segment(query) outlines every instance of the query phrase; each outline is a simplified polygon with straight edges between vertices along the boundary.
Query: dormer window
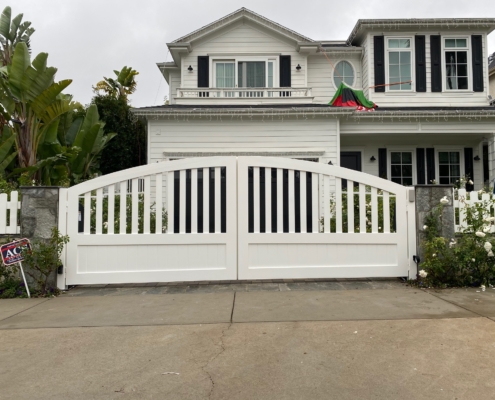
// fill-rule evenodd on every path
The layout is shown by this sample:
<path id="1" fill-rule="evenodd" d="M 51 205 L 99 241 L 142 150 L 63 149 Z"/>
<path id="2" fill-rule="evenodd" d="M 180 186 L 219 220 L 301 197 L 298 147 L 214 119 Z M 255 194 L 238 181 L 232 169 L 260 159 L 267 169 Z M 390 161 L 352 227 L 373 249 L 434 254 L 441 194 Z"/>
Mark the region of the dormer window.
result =
<path id="1" fill-rule="evenodd" d="M 412 91 L 412 51 L 411 38 L 387 38 L 386 44 L 387 56 L 387 65 L 388 91 Z"/>
<path id="2" fill-rule="evenodd" d="M 469 51 L 467 38 L 444 38 L 444 63 L 446 82 L 445 80 L 446 87 L 445 85 L 446 90 L 469 90 L 469 74 L 468 53 Z"/>

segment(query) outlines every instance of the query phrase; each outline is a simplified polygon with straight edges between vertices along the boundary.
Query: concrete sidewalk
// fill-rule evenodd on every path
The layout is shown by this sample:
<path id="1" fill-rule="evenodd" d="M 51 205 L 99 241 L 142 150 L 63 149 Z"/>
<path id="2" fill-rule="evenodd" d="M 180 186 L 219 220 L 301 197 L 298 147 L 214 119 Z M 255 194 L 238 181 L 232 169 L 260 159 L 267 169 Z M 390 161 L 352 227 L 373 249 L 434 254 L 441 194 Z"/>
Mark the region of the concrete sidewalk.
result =
<path id="1" fill-rule="evenodd" d="M 92 294 L 65 296 L 48 300 L 0 300 L 0 375 L 2 379 L 1 399 L 47 398 L 52 399 L 128 399 L 371 399 L 451 399 L 492 398 L 495 386 L 495 290 L 480 292 L 473 290 L 424 291 L 413 288 L 391 288 L 387 289 L 363 290 L 313 290 L 307 288 L 294 291 L 220 291 L 200 293 L 140 294 L 105 294 L 100 287 Z"/>

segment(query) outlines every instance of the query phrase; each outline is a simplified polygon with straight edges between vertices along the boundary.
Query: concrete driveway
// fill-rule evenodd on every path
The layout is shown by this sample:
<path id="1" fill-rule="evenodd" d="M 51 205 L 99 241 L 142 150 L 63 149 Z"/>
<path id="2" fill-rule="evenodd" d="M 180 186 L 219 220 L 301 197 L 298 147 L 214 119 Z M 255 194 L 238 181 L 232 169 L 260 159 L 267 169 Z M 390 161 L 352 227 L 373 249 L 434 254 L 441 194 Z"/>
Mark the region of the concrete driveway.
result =
<path id="1" fill-rule="evenodd" d="M 495 389 L 495 290 L 480 292 L 473 290 L 423 291 L 394 283 L 342 282 L 321 284 L 309 282 L 266 286 L 233 288 L 229 285 L 209 285 L 188 293 L 188 288 L 169 292 L 154 287 L 128 288 L 78 288 L 56 299 L 44 300 L 0 300 L 0 399 L 389 399 L 468 399 L 493 398 Z"/>

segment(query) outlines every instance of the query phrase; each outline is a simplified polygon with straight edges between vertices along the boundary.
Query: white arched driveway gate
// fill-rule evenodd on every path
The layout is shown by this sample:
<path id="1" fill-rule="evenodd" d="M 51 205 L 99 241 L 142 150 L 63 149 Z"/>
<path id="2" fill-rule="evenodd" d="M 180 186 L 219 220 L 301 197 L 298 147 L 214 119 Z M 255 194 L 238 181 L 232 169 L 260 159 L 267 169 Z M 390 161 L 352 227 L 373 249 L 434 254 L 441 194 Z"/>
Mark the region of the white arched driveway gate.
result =
<path id="1" fill-rule="evenodd" d="M 65 264 L 64 274 L 59 279 L 59 285 L 216 280 L 305 278 L 416 277 L 411 260 L 415 250 L 414 190 L 374 176 L 334 166 L 290 159 L 263 157 L 213 157 L 180 160 L 147 165 L 104 176 L 60 191 L 60 228 L 71 237 L 64 254 Z"/>

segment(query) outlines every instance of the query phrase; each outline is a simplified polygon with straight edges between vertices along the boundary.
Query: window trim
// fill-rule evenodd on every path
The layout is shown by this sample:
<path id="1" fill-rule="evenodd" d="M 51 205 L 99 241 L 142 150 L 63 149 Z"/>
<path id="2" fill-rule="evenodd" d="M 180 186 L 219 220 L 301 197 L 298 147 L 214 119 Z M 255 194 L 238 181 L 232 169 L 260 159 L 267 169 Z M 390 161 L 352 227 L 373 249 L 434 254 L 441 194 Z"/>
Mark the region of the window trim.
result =
<path id="1" fill-rule="evenodd" d="M 439 183 L 440 185 L 439 165 L 440 167 L 439 160 L 439 152 L 459 152 L 460 156 L 459 161 L 460 159 L 460 177 L 463 177 L 465 174 L 464 150 L 464 148 L 462 147 L 455 147 L 447 146 L 445 147 L 441 147 L 435 148 L 435 179 L 438 185 Z"/>
<path id="2" fill-rule="evenodd" d="M 394 94 L 401 93 L 415 93 L 415 43 L 414 36 L 384 36 L 385 44 L 385 92 Z M 398 50 L 389 49 L 388 44 L 388 39 L 405 39 L 410 40 L 411 46 L 409 50 L 403 49 L 411 52 L 411 89 L 407 90 L 391 90 L 389 85 L 390 81 L 389 76 L 389 52 Z"/>
<path id="3" fill-rule="evenodd" d="M 397 148 L 387 148 L 387 176 L 388 180 L 392 182 L 391 165 L 392 165 L 391 160 L 391 152 L 408 152 L 412 153 L 412 185 L 417 185 L 417 171 L 416 164 L 417 166 L 416 155 L 416 148 L 399 147 Z"/>
<path id="4" fill-rule="evenodd" d="M 442 35 L 441 38 L 442 39 L 441 44 L 442 80 L 442 93 L 469 93 L 473 92 L 472 82 L 473 78 L 472 65 L 472 56 L 471 35 Z M 467 77 L 468 83 L 468 89 L 447 89 L 446 81 L 447 77 L 446 70 L 446 63 L 445 54 L 447 50 L 445 43 L 446 39 L 466 39 L 466 43 L 468 75 Z"/>
<path id="5" fill-rule="evenodd" d="M 279 55 L 275 55 L 254 56 L 231 56 L 227 55 L 221 56 L 220 55 L 214 56 L 210 56 L 210 88 L 217 89 L 213 84 L 216 85 L 216 73 L 215 64 L 218 62 L 234 62 L 234 89 L 239 88 L 238 83 L 238 62 L 265 62 L 265 87 L 268 87 L 268 64 L 270 61 L 274 63 L 273 78 L 273 88 L 280 88 L 279 75 Z"/>
<path id="6" fill-rule="evenodd" d="M 356 84 L 357 79 L 356 74 L 356 68 L 353 62 L 347 59 L 339 59 L 335 64 L 335 68 L 333 68 L 332 77 L 332 83 L 335 89 L 338 89 L 338 85 L 337 87 L 335 83 L 336 71 L 336 67 L 339 63 L 344 61 L 346 62 L 352 67 L 354 76 L 352 85 L 349 85 L 349 87 L 353 88 L 353 89 L 357 87 Z"/>

